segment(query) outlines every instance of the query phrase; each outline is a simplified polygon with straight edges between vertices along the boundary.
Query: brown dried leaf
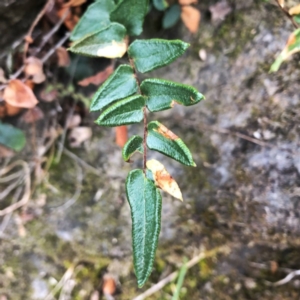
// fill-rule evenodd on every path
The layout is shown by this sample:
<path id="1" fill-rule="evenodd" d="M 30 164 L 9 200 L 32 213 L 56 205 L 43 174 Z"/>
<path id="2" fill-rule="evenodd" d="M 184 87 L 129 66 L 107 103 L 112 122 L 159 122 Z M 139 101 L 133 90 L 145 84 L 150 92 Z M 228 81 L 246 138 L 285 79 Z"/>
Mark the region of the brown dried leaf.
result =
<path id="1" fill-rule="evenodd" d="M 88 0 L 71 0 L 65 4 L 64 3 L 64 7 L 79 6 L 86 2 Z"/>
<path id="2" fill-rule="evenodd" d="M 105 81 L 113 72 L 114 70 L 113 65 L 109 65 L 106 69 L 98 73 L 97 74 L 84 79 L 78 82 L 78 85 L 83 86 L 87 86 L 90 84 L 99 85 Z"/>
<path id="3" fill-rule="evenodd" d="M 66 67 L 69 66 L 70 62 L 70 59 L 69 54 L 66 49 L 67 48 L 61 47 L 60 47 L 56 49 L 56 53 L 58 58 L 58 66 L 62 67 Z"/>
<path id="4" fill-rule="evenodd" d="M 35 96 L 30 88 L 21 81 L 17 79 L 12 79 L 9 83 L 7 87 L 5 88 L 3 96 L 4 100 L 10 105 L 15 107 L 26 108 L 32 108 L 36 106 L 38 102 Z"/>
<path id="5" fill-rule="evenodd" d="M 222 1 L 210 6 L 209 9 L 211 13 L 212 22 L 213 21 L 217 21 L 224 20 L 227 15 L 232 11 L 232 9 L 229 5 L 226 0 L 222 0 Z"/>
<path id="6" fill-rule="evenodd" d="M 174 140 L 178 139 L 178 136 L 175 134 L 162 124 L 159 124 L 161 125 L 157 128 L 157 132 L 161 134 L 163 136 L 168 139 Z"/>
<path id="7" fill-rule="evenodd" d="M 46 79 L 45 75 L 43 71 L 43 64 L 41 60 L 35 57 L 30 57 L 26 59 L 26 63 L 24 71 L 25 73 L 28 77 L 32 77 L 32 81 L 37 84 L 42 83 Z"/>
<path id="8" fill-rule="evenodd" d="M 4 118 L 7 114 L 6 109 L 6 105 L 3 103 L 1 103 L 0 106 L 0 119 Z"/>
<path id="9" fill-rule="evenodd" d="M 149 170 L 153 173 L 154 180 L 156 185 L 157 186 L 174 197 L 182 201 L 183 201 L 182 194 L 178 185 L 171 175 L 169 174 L 165 168 L 161 163 L 154 159 L 147 161 L 146 165 Z"/>
<path id="10" fill-rule="evenodd" d="M 198 0 L 180 0 L 178 1 L 180 5 L 184 5 L 197 4 L 198 2 Z"/>
<path id="11" fill-rule="evenodd" d="M 191 6 L 182 6 L 181 9 L 181 18 L 183 22 L 188 29 L 191 33 L 196 33 L 198 30 L 200 22 L 201 16 L 200 11 L 197 9 Z"/>
<path id="12" fill-rule="evenodd" d="M 289 9 L 289 14 L 291 15 L 295 15 L 300 14 L 300 4 L 297 5 Z"/>
<path id="13" fill-rule="evenodd" d="M 13 106 L 7 103 L 5 103 L 5 112 L 7 116 L 14 116 L 18 114 L 22 111 L 22 108 Z"/>
<path id="14" fill-rule="evenodd" d="M 57 11 L 57 15 L 61 18 L 63 18 L 65 15 L 65 13 L 67 13 L 67 17 L 66 17 L 64 21 L 64 25 L 70 30 L 72 31 L 76 25 L 79 20 L 79 17 L 77 15 L 73 14 L 69 11 L 68 13 L 66 11 L 70 9 L 67 7 L 62 7 L 61 9 Z"/>

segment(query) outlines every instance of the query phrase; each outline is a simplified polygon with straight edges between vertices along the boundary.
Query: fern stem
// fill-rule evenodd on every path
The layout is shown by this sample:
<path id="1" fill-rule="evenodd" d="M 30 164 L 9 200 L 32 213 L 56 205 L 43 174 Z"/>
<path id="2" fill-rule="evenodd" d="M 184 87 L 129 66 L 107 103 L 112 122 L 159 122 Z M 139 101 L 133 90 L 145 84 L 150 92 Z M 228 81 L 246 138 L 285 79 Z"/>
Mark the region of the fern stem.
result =
<path id="1" fill-rule="evenodd" d="M 144 129 L 143 142 L 143 171 L 146 176 L 146 171 L 147 153 L 147 146 L 146 141 L 148 132 L 147 127 L 147 108 L 148 107 L 144 106 L 143 111 L 143 125 Z M 137 76 L 137 73 L 133 60 L 129 58 L 129 60 L 130 64 L 134 71 L 134 76 L 138 86 L 138 91 L 141 96 L 142 94 L 140 87 L 140 83 Z"/>
<path id="2" fill-rule="evenodd" d="M 147 148 L 146 141 L 148 132 L 147 131 L 147 112 L 146 105 L 143 109 L 144 119 L 144 129 L 143 146 L 143 171 L 146 176 L 146 170 L 147 154 Z"/>

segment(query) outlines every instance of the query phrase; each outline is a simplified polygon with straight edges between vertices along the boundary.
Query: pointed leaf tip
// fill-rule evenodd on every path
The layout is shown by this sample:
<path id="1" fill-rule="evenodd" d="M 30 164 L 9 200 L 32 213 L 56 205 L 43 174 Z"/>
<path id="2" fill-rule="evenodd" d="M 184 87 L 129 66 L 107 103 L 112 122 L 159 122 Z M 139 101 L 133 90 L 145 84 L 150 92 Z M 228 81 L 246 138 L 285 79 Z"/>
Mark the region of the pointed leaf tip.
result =
<path id="1" fill-rule="evenodd" d="M 168 172 L 165 168 L 163 164 L 162 164 L 158 161 L 154 159 L 147 161 L 146 165 L 148 169 L 152 172 L 156 186 L 160 188 L 164 191 L 168 193 L 172 196 L 182 201 L 183 201 L 182 194 L 180 189 L 177 183 L 174 179 Z"/>
<path id="2" fill-rule="evenodd" d="M 135 135 L 136 136 L 131 137 L 124 146 L 122 152 L 122 156 L 124 160 L 124 161 L 128 162 L 132 155 L 136 152 L 144 153 L 143 152 L 143 138 L 139 136 Z"/>
<path id="3" fill-rule="evenodd" d="M 126 192 L 128 201 L 131 209 L 132 225 L 132 243 L 133 249 L 134 267 L 139 287 L 142 287 L 150 275 L 152 270 L 156 250 L 160 231 L 162 199 L 160 194 L 153 182 L 145 177 L 142 170 L 133 170 L 128 175 L 126 181 Z"/>
<path id="4" fill-rule="evenodd" d="M 205 97 L 194 88 L 190 86 L 169 81 L 165 80 L 152 78 L 144 80 L 141 84 L 141 90 L 143 95 L 147 96 L 147 100 L 146 104 L 149 110 L 153 112 L 168 109 L 173 107 L 175 103 L 177 103 L 185 106 L 189 106 L 194 105 L 198 103 Z"/>
<path id="5" fill-rule="evenodd" d="M 187 166 L 196 166 L 195 162 L 194 162 L 190 151 L 181 139 L 163 125 L 157 121 L 153 121 L 148 124 L 147 145 L 150 149 L 155 150 L 168 156 Z"/>
<path id="6" fill-rule="evenodd" d="M 110 22 L 110 18 L 109 15 L 115 6 L 113 0 L 100 0 L 102 1 L 97 1 L 90 5 L 79 21 L 76 25 L 71 34 L 70 40 L 75 41 L 81 39 L 86 36 L 90 34 L 98 31 L 108 26 Z M 101 16 L 101 18 L 98 17 Z"/>
<path id="7" fill-rule="evenodd" d="M 133 59 L 135 66 L 139 72 L 144 73 L 151 71 L 157 68 L 165 66 L 169 64 L 184 53 L 189 46 L 190 45 L 179 40 L 150 39 L 151 40 L 136 40 L 132 43 L 128 49 L 129 56 Z"/>

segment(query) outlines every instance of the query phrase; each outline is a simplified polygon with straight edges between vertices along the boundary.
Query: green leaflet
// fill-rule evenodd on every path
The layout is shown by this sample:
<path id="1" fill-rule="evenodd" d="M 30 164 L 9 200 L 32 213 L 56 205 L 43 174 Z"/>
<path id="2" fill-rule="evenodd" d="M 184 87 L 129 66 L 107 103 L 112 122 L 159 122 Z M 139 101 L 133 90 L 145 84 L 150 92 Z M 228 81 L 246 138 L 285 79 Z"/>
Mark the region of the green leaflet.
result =
<path id="1" fill-rule="evenodd" d="M 146 104 L 149 110 L 153 112 L 168 109 L 173 107 L 175 103 L 181 104 L 185 106 L 188 106 L 196 104 L 202 100 L 204 96 L 191 86 L 180 84 L 170 81 L 159 79 L 145 79 L 141 84 L 141 90 L 143 95 L 147 97 Z"/>
<path id="2" fill-rule="evenodd" d="M 160 230 L 162 201 L 160 193 L 155 186 L 153 182 L 145 177 L 142 170 L 133 170 L 128 175 L 126 182 L 126 191 L 131 210 L 132 224 L 132 238 L 134 262 L 135 271 L 139 287 L 143 286 L 150 274 L 151 273 L 158 241 Z"/>
<path id="3" fill-rule="evenodd" d="M 290 36 L 285 47 L 272 65 L 270 69 L 270 72 L 275 72 L 279 69 L 281 64 L 292 55 L 300 51 L 300 28 L 299 28 L 295 30 Z"/>
<path id="4" fill-rule="evenodd" d="M 69 40 L 73 41 L 78 40 L 90 34 L 98 31 L 108 26 L 110 22 L 110 13 L 115 6 L 114 2 L 111 0 L 102 0 L 94 3 L 90 5 L 73 30 Z"/>
<path id="5" fill-rule="evenodd" d="M 111 13 L 110 17 L 111 21 L 120 23 L 124 25 L 127 29 L 127 33 L 131 36 L 138 35 L 142 32 L 144 19 L 148 9 L 148 0 L 124 0 L 119 2 L 115 9 Z"/>
<path id="6" fill-rule="evenodd" d="M 1 144 L 16 151 L 20 151 L 25 146 L 26 140 L 24 133 L 20 130 L 19 129 L 8 124 L 4 124 L 0 122 L 0 144 Z"/>
<path id="7" fill-rule="evenodd" d="M 165 0 L 153 0 L 153 4 L 156 9 L 160 11 L 164 11 L 169 5 L 167 1 Z"/>
<path id="8" fill-rule="evenodd" d="M 170 40 L 172 41 L 161 39 L 150 39 L 148 40 L 136 40 L 132 43 L 128 49 L 129 56 L 133 59 L 135 66 L 139 72 L 143 73 L 148 72 L 157 68 L 167 65 L 183 54 L 188 47 L 190 45 L 179 40 Z"/>
<path id="9" fill-rule="evenodd" d="M 298 15 L 293 16 L 294 21 L 298 23 L 299 25 L 300 23 L 300 14 L 296 14 Z"/>
<path id="10" fill-rule="evenodd" d="M 148 124 L 147 146 L 151 149 L 155 150 L 164 154 L 188 166 L 197 166 L 194 162 L 190 151 L 181 139 L 163 125 L 157 121 L 153 121 Z"/>
<path id="11" fill-rule="evenodd" d="M 124 160 L 125 161 L 127 162 L 134 153 L 137 152 L 143 153 L 143 138 L 139 136 L 135 135 L 128 140 L 124 146 L 122 152 L 122 156 Z"/>
<path id="12" fill-rule="evenodd" d="M 137 83 L 134 74 L 133 69 L 128 65 L 120 65 L 114 72 L 102 85 L 95 94 L 92 100 L 90 111 L 96 111 L 100 110 L 110 104 L 111 104 L 117 100 L 127 97 L 135 93 L 138 89 Z"/>
<path id="13" fill-rule="evenodd" d="M 122 100 L 117 102 L 103 111 L 103 112 L 100 116 L 96 121 L 98 125 L 114 127 L 115 126 L 125 125 L 129 124 L 138 123 L 143 119 L 143 109 L 145 105 L 145 98 L 140 95 L 135 95 Z"/>
<path id="14" fill-rule="evenodd" d="M 181 13 L 181 9 L 179 5 L 178 4 L 174 4 L 166 11 L 163 18 L 162 25 L 164 29 L 170 28 L 172 27 L 179 21 Z"/>
<path id="15" fill-rule="evenodd" d="M 83 55 L 97 57 L 102 57 L 111 58 L 122 57 L 126 53 L 127 47 L 125 40 L 126 30 L 124 26 L 120 24 L 116 23 L 111 23 L 110 25 L 94 33 L 90 34 L 75 42 L 68 50 Z"/>

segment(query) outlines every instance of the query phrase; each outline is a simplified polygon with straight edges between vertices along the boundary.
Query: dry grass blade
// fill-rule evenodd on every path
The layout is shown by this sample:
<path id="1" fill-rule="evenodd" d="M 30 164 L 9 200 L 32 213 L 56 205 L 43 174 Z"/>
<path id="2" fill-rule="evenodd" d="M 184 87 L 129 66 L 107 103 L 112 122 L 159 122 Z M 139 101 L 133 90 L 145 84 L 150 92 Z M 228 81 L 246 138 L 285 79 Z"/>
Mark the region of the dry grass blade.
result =
<path id="1" fill-rule="evenodd" d="M 30 189 L 31 187 L 30 169 L 28 164 L 24 161 L 18 160 L 0 171 L 0 177 L 2 175 L 1 174 L 5 174 L 15 167 L 19 166 L 23 167 L 23 172 L 25 189 L 24 187 L 24 193 L 21 199 L 17 202 L 12 204 L 4 209 L 0 210 L 0 216 L 3 216 L 10 213 L 27 204 L 30 199 L 31 191 Z"/>
<path id="2" fill-rule="evenodd" d="M 134 298 L 133 300 L 143 300 L 152 295 L 177 278 L 179 271 L 175 271 L 159 282 L 150 288 L 140 295 Z M 202 252 L 197 256 L 192 259 L 186 263 L 186 268 L 189 269 L 195 265 L 200 261 L 207 258 L 212 257 L 218 254 L 223 253 L 227 253 L 231 252 L 229 246 L 225 245 L 223 246 L 217 247 L 211 250 L 206 252 Z"/>

